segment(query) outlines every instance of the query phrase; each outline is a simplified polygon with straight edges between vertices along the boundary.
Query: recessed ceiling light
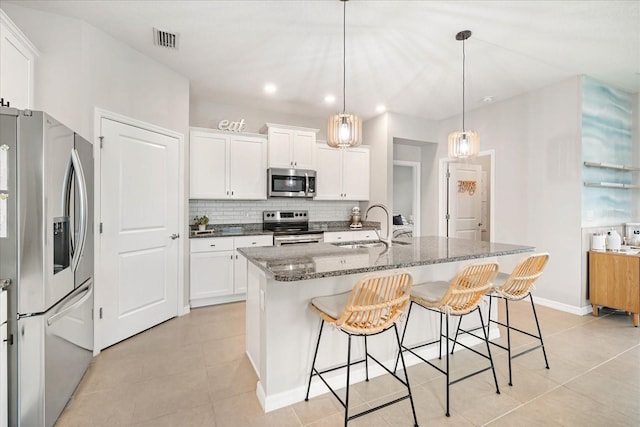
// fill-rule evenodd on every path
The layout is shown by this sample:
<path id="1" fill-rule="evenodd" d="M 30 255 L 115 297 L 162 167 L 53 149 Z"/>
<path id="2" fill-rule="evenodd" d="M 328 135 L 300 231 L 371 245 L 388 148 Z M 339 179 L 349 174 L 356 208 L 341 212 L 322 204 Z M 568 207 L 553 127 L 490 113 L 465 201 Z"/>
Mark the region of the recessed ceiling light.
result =
<path id="1" fill-rule="evenodd" d="M 376 106 L 376 112 L 380 112 L 379 113 L 386 111 L 386 107 L 384 105 L 380 104 Z"/>
<path id="2" fill-rule="evenodd" d="M 333 95 L 330 94 L 325 96 L 324 101 L 329 104 L 335 103 L 336 97 Z"/>
<path id="3" fill-rule="evenodd" d="M 484 96 L 482 99 L 482 101 L 486 103 L 490 103 L 494 101 L 494 97 L 492 96 Z"/>
<path id="4" fill-rule="evenodd" d="M 269 94 L 275 93 L 277 90 L 277 88 L 275 84 L 271 83 L 267 83 L 264 87 L 264 91 Z"/>

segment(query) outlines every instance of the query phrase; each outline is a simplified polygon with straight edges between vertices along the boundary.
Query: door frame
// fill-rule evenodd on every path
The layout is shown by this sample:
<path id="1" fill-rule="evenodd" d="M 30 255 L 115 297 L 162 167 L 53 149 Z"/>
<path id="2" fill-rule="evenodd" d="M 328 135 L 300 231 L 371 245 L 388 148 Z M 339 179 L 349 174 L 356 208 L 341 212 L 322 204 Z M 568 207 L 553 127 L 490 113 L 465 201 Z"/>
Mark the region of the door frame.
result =
<path id="1" fill-rule="evenodd" d="M 185 192 L 184 161 L 185 155 L 184 134 L 103 109 L 95 107 L 94 112 L 94 173 L 96 178 L 94 185 L 94 235 L 98 237 L 94 241 L 94 346 L 94 357 L 100 353 L 102 346 L 102 324 L 99 320 L 99 309 L 103 304 L 103 293 L 100 285 L 102 277 L 102 269 L 99 230 L 101 219 L 101 165 L 100 132 L 102 119 L 109 119 L 127 125 L 178 139 L 178 175 L 179 179 L 178 188 L 178 226 L 181 230 L 182 244 L 178 244 L 178 252 L 177 315 L 181 316 L 190 312 L 189 307 L 184 305 L 184 267 L 185 243 L 188 239 L 188 232 L 185 226 Z"/>
<path id="2" fill-rule="evenodd" d="M 448 190 L 447 186 L 446 173 L 448 168 L 448 164 L 452 162 L 461 162 L 458 160 L 446 157 L 439 160 L 438 185 L 439 211 L 438 232 L 439 236 L 447 236 L 447 230 L 446 214 L 448 209 L 447 200 L 447 194 Z M 478 157 L 489 156 L 490 169 L 488 174 L 490 177 L 490 192 L 491 196 L 489 202 L 489 220 L 490 228 L 489 239 L 491 242 L 495 241 L 495 178 L 495 149 L 491 149 L 478 152 Z"/>
<path id="3" fill-rule="evenodd" d="M 393 160 L 393 166 L 403 166 L 412 168 L 413 180 L 414 184 L 413 205 L 414 227 L 412 235 L 416 237 L 421 235 L 420 231 L 422 227 L 421 214 L 420 206 L 421 206 L 421 166 L 421 162 L 398 160 Z M 418 226 L 415 227 L 417 221 Z"/>

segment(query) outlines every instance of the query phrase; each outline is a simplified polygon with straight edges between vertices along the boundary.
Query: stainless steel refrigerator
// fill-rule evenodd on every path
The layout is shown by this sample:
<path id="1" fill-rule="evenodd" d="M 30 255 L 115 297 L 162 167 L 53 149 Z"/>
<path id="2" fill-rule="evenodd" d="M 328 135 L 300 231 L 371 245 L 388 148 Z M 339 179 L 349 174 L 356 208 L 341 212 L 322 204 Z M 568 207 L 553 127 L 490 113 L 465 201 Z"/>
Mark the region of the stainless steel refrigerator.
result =
<path id="1" fill-rule="evenodd" d="M 93 145 L 46 113 L 0 107 L 0 280 L 9 281 L 9 373 L 9 425 L 30 427 L 53 426 L 84 374 L 92 358 L 93 342 Z"/>

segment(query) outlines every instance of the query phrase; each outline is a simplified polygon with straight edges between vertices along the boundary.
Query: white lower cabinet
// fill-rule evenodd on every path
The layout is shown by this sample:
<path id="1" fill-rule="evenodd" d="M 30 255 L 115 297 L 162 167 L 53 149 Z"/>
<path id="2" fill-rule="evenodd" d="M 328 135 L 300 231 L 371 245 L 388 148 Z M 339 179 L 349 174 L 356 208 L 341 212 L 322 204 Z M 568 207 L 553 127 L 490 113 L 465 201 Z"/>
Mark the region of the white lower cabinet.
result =
<path id="1" fill-rule="evenodd" d="M 270 235 L 256 235 L 252 236 L 201 238 L 191 240 L 190 279 L 190 301 L 191 307 L 197 307 L 243 300 L 245 299 L 247 279 L 247 260 L 237 252 L 237 248 L 250 247 L 272 246 L 274 238 Z"/>
<path id="2" fill-rule="evenodd" d="M 355 241 L 375 240 L 379 240 L 378 236 L 374 230 L 357 230 L 353 231 L 329 232 L 324 232 L 324 242 L 329 243 Z"/>

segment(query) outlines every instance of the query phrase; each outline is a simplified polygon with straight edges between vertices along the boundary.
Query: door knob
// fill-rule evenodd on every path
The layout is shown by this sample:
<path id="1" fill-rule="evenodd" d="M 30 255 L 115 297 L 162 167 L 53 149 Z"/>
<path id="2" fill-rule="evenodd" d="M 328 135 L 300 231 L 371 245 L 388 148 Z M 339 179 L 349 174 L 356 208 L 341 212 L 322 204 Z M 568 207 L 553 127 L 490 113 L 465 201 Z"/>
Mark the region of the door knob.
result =
<path id="1" fill-rule="evenodd" d="M 180 237 L 180 235 L 178 234 L 173 233 L 175 234 L 170 235 L 170 237 L 173 241 L 174 240 Z"/>

